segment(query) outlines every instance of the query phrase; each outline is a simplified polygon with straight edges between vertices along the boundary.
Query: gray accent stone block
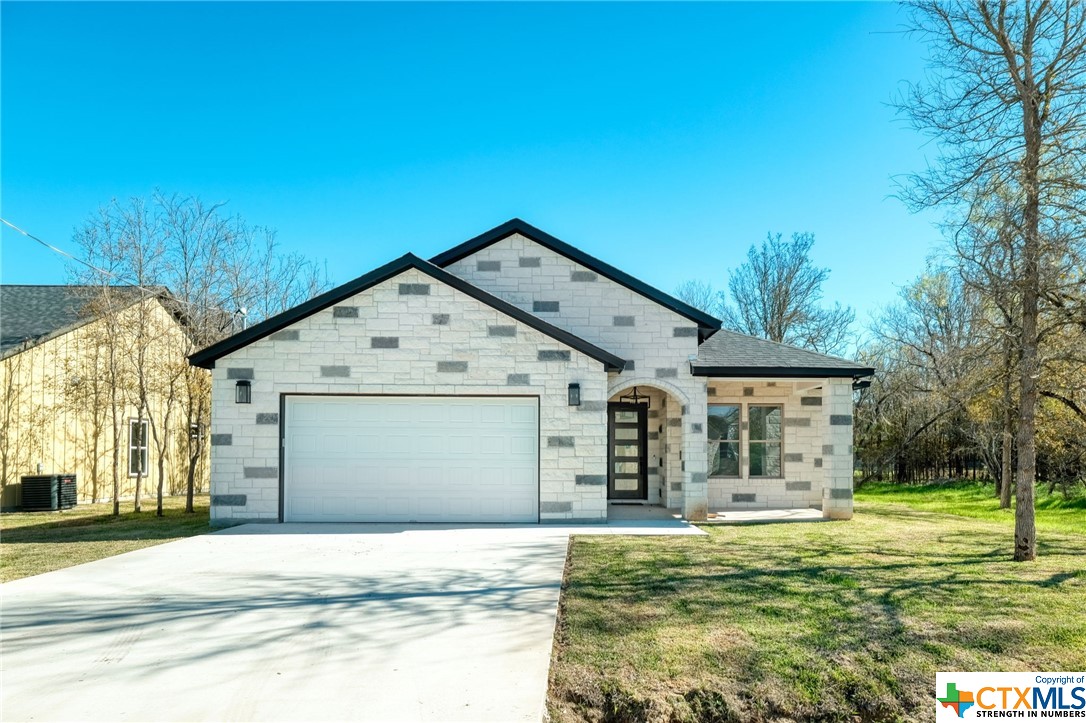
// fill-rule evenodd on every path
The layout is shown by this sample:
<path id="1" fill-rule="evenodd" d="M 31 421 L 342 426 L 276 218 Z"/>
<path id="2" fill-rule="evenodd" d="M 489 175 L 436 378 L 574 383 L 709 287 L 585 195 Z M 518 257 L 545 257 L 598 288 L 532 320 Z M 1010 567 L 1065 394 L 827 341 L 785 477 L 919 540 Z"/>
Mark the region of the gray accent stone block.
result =
<path id="1" fill-rule="evenodd" d="M 634 360 L 625 360 L 623 371 L 634 371 L 636 367 Z"/>
<path id="2" fill-rule="evenodd" d="M 445 313 L 432 314 L 432 325 L 448 325 L 450 321 L 450 314 Z"/>
<path id="3" fill-rule="evenodd" d="M 516 337 L 516 325 L 493 325 L 488 327 L 488 336 L 493 337 Z"/>
<path id="4" fill-rule="evenodd" d="M 563 502 L 544 501 L 540 503 L 540 511 L 543 513 L 551 513 L 572 512 L 572 503 L 567 501 Z"/>
<path id="5" fill-rule="evenodd" d="M 852 424 L 852 415 L 830 415 L 830 424 L 839 426 L 850 425 Z"/>
<path id="6" fill-rule="evenodd" d="M 688 405 L 681 405 L 680 409 L 680 413 L 683 415 L 687 415 L 688 413 Z"/>
<path id="7" fill-rule="evenodd" d="M 670 482 L 670 489 L 673 491 L 682 491 L 682 482 Z"/>
<path id="8" fill-rule="evenodd" d="M 818 457 L 813 459 L 814 467 L 819 468 L 823 467 L 823 459 L 820 457 Z"/>
<path id="9" fill-rule="evenodd" d="M 554 447 L 571 448 L 575 446 L 575 439 L 571 436 L 547 436 L 547 447 Z"/>
<path id="10" fill-rule="evenodd" d="M 211 496 L 211 506 L 217 507 L 220 506 L 245 506 L 247 502 L 247 495 L 243 494 L 217 494 Z"/>
<path id="11" fill-rule="evenodd" d="M 733 493 L 731 496 L 731 501 L 735 503 L 756 502 L 756 494 L 752 493 Z"/>
<path id="12" fill-rule="evenodd" d="M 633 316 L 613 316 L 613 326 L 620 327 L 631 327 L 635 326 L 635 320 Z"/>
<path id="13" fill-rule="evenodd" d="M 444 373 L 462 373 L 467 371 L 468 367 L 468 362 L 464 361 L 439 361 L 437 364 L 437 371 Z"/>
<path id="14" fill-rule="evenodd" d="M 344 378 L 350 376 L 350 366 L 335 365 L 333 366 L 320 366 L 320 377 L 333 377 Z"/>
<path id="15" fill-rule="evenodd" d="M 578 271 L 576 270 L 571 272 L 571 281 L 576 282 L 593 282 L 597 280 L 597 274 L 589 271 Z"/>
<path id="16" fill-rule="evenodd" d="M 507 385 L 518 386 L 530 384 L 530 374 L 522 373 L 518 374 L 507 374 Z"/>
<path id="17" fill-rule="evenodd" d="M 570 361 L 571 353 L 565 350 L 539 350 L 537 354 L 537 359 L 540 361 Z"/>
<path id="18" fill-rule="evenodd" d="M 786 491 L 811 491 L 811 481 L 788 481 L 786 484 Z"/>
<path id="19" fill-rule="evenodd" d="M 696 472 L 691 474 L 691 483 L 698 484 L 703 483 L 707 483 L 708 477 L 707 473 L 701 472 Z"/>
<path id="20" fill-rule="evenodd" d="M 519 267 L 526 268 L 537 268 L 541 267 L 541 257 L 519 257 Z"/>
<path id="21" fill-rule="evenodd" d="M 254 368 L 227 368 L 227 378 L 234 380 L 254 380 Z"/>
<path id="22" fill-rule="evenodd" d="M 660 418 L 660 411 L 656 409 L 650 409 L 647 413 L 648 418 L 651 419 Z"/>
<path id="23" fill-rule="evenodd" d="M 501 262 L 497 260 L 477 260 L 477 271 L 484 272 L 497 272 L 501 270 Z"/>
<path id="24" fill-rule="evenodd" d="M 784 462 L 803 462 L 803 453 L 784 453 Z"/>
<path id="25" fill-rule="evenodd" d="M 717 387 L 713 387 L 709 386 L 711 387 L 707 387 L 707 394 L 710 396 L 716 396 L 717 394 Z"/>
<path id="26" fill-rule="evenodd" d="M 823 455 L 830 455 L 834 454 L 834 445 L 830 444 L 822 445 L 822 451 Z"/>
<path id="27" fill-rule="evenodd" d="M 244 478 L 249 479 L 274 479 L 278 478 L 278 468 L 274 467 L 244 467 Z"/>
<path id="28" fill-rule="evenodd" d="M 811 419 L 807 417 L 793 418 L 795 417 L 785 417 L 782 424 L 786 427 L 811 427 Z"/>
<path id="29" fill-rule="evenodd" d="M 677 378 L 678 372 L 676 368 L 657 368 L 655 371 L 655 378 Z"/>
<path id="30" fill-rule="evenodd" d="M 261 425 L 277 425 L 279 422 L 279 413 L 258 413 L 256 416 L 256 424 Z"/>
<path id="31" fill-rule="evenodd" d="M 800 401 L 802 406 L 822 406 L 822 398 L 815 396 L 803 396 Z"/>
<path id="32" fill-rule="evenodd" d="M 853 499 L 853 490 L 846 488 L 824 488 L 824 497 L 827 497 L 831 499 Z"/>
<path id="33" fill-rule="evenodd" d="M 754 387 L 743 387 L 742 395 L 745 397 L 754 395 Z"/>
<path id="34" fill-rule="evenodd" d="M 540 313 L 557 313 L 560 309 L 560 301 L 533 301 L 533 312 Z"/>
<path id="35" fill-rule="evenodd" d="M 371 337 L 371 348 L 378 349 L 394 349 L 399 348 L 399 337 Z"/>
<path id="36" fill-rule="evenodd" d="M 667 420 L 667 427 L 682 427 L 682 420 L 678 418 L 671 418 Z"/>
<path id="37" fill-rule="evenodd" d="M 606 410 L 607 403 L 602 401 L 583 401 L 576 409 L 583 412 L 597 412 Z"/>
<path id="38" fill-rule="evenodd" d="M 281 330 L 270 335 L 269 338 L 272 341 L 300 341 L 300 332 L 297 330 Z"/>
<path id="39" fill-rule="evenodd" d="M 648 439 L 651 440 L 658 440 L 659 438 L 659 432 L 648 432 Z"/>
<path id="40" fill-rule="evenodd" d="M 210 434 L 210 444 L 213 446 L 232 446 L 232 434 L 228 433 L 216 434 Z"/>
<path id="41" fill-rule="evenodd" d="M 766 385 L 768 387 L 775 387 L 778 385 L 777 382 L 774 382 L 770 381 L 772 382 L 767 382 Z"/>
<path id="42" fill-rule="evenodd" d="M 691 423 L 691 429 L 692 433 L 701 433 L 703 430 L 703 425 L 700 423 Z"/>
<path id="43" fill-rule="evenodd" d="M 359 308 L 356 306 L 335 306 L 333 309 L 333 318 L 359 318 Z"/>
<path id="44" fill-rule="evenodd" d="M 431 285 L 424 283 L 401 283 L 398 287 L 398 291 L 399 295 L 430 295 L 430 291 Z"/>
<path id="45" fill-rule="evenodd" d="M 675 327 L 673 330 L 673 337 L 696 337 L 698 333 L 697 327 Z"/>
<path id="46" fill-rule="evenodd" d="M 575 484 L 579 486 L 605 486 L 607 483 L 607 475 L 593 475 L 579 474 L 575 476 Z"/>

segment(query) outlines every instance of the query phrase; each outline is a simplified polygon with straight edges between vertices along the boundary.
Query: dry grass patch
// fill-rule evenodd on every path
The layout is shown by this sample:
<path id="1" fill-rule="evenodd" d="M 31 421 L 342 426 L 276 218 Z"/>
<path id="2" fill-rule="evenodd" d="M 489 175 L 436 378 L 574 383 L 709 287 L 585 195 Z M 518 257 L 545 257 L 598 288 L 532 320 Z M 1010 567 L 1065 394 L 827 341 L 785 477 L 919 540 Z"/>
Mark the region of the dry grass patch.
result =
<path id="1" fill-rule="evenodd" d="M 112 503 L 79 505 L 73 509 L 53 512 L 16 512 L 0 514 L 0 582 L 10 581 L 204 533 L 209 531 L 209 500 L 207 495 L 195 497 L 195 513 L 184 513 L 185 497 L 164 498 L 164 517 L 155 516 L 155 504 L 153 500 L 144 503 L 142 513 L 131 512 L 132 501 L 122 502 L 122 514 L 118 517 L 112 517 Z"/>
<path id="2" fill-rule="evenodd" d="M 549 708 L 555 720 L 630 721 L 878 721 L 934 719 L 934 675 L 937 670 L 1082 670 L 1086 658 L 1086 535 L 1046 533 L 1041 540 L 1041 559 L 1035 564 L 1012 563 L 1010 530 L 1005 524 L 867 503 L 852 522 L 711 527 L 707 538 L 582 537 L 572 543 L 551 670 Z"/>

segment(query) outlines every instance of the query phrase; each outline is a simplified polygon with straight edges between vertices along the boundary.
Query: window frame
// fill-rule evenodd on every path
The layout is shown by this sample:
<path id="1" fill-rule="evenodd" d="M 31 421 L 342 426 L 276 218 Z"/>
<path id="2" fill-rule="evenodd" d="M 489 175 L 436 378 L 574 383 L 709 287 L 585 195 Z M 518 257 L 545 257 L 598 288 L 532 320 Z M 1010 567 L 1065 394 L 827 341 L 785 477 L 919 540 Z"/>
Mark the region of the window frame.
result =
<path id="1" fill-rule="evenodd" d="M 149 452 L 149 420 L 142 418 L 129 418 L 128 429 L 129 433 L 127 463 L 129 477 L 147 476 L 150 467 Z M 133 471 L 132 460 L 133 451 L 139 451 L 142 470 Z M 137 423 L 140 427 L 142 445 L 135 445 L 132 431 Z"/>
<path id="2" fill-rule="evenodd" d="M 765 445 L 776 443 L 779 449 L 779 474 L 764 474 L 756 475 L 752 473 L 748 465 L 747 475 L 748 479 L 785 479 L 784 458 L 784 405 L 779 403 L 746 403 L 747 411 L 747 435 L 748 463 L 751 456 L 749 452 L 751 444 L 761 444 Z M 781 421 L 780 436 L 778 440 L 766 439 L 751 439 L 751 426 L 749 420 L 749 411 L 750 407 L 779 408 Z"/>
<path id="3" fill-rule="evenodd" d="M 735 443 L 738 451 L 737 464 L 737 471 L 736 475 L 716 474 L 709 473 L 709 477 L 713 479 L 726 479 L 730 480 L 743 479 L 743 465 L 745 458 L 743 451 L 743 434 L 744 404 L 740 402 L 715 402 L 707 405 L 706 430 L 708 435 L 708 410 L 712 407 L 734 407 L 738 410 L 739 416 L 736 439 L 707 439 L 708 444 Z M 707 448 L 707 454 L 711 455 L 711 451 Z"/>

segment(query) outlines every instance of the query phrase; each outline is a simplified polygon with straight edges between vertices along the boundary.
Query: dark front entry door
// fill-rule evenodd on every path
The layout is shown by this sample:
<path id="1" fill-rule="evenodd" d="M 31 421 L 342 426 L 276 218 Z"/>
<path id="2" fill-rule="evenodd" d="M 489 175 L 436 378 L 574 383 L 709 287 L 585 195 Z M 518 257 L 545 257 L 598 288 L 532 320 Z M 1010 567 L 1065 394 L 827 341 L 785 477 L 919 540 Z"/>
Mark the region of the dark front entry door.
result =
<path id="1" fill-rule="evenodd" d="M 647 433 L 647 404 L 608 403 L 609 466 L 608 483 L 608 498 L 618 500 L 647 500 Z"/>

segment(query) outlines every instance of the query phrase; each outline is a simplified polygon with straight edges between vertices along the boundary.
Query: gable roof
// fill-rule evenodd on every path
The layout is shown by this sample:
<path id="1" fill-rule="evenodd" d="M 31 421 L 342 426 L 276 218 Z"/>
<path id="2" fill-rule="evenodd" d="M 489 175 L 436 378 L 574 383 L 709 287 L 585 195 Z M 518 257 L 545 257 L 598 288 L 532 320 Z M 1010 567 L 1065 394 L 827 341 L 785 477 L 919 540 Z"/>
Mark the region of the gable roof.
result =
<path id="1" fill-rule="evenodd" d="M 0 358 L 8 357 L 85 325 L 100 316 L 90 308 L 89 303 L 100 291 L 102 287 L 73 285 L 0 285 Z M 142 297 L 138 287 L 127 285 L 109 286 L 126 308 Z"/>
<path id="2" fill-rule="evenodd" d="M 542 333 L 604 364 L 608 371 L 624 369 L 625 360 L 506 302 L 485 292 L 462 279 L 414 255 L 409 253 L 358 278 L 322 294 L 306 302 L 257 324 L 241 332 L 197 352 L 189 357 L 191 365 L 209 369 L 214 368 L 216 360 L 245 346 L 411 269 L 415 269 L 444 284 L 449 286 Z"/>
<path id="3" fill-rule="evenodd" d="M 519 234 L 633 291 L 698 324 L 700 340 L 708 338 L 721 327 L 721 321 L 703 312 L 556 238 L 518 218 L 514 218 L 478 236 L 433 257 L 430 262 L 443 268 L 514 234 Z"/>
<path id="4" fill-rule="evenodd" d="M 697 360 L 690 363 L 693 376 L 734 377 L 765 376 L 794 377 L 845 377 L 858 378 L 873 375 L 874 369 L 852 361 L 727 330 L 721 330 L 699 347 Z"/>

